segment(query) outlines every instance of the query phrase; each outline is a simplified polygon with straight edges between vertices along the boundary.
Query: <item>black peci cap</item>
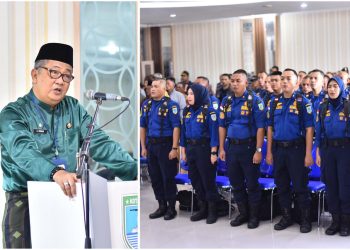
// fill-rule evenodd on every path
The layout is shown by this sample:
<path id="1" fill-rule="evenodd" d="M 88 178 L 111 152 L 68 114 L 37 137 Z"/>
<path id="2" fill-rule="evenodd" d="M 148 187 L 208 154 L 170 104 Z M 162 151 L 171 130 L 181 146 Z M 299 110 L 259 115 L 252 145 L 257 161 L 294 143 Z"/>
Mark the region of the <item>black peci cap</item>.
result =
<path id="1" fill-rule="evenodd" d="M 35 61 L 36 62 L 40 60 L 54 60 L 62 62 L 68 64 L 73 67 L 73 49 L 70 45 L 58 43 L 48 43 L 43 45 L 40 49 Z"/>

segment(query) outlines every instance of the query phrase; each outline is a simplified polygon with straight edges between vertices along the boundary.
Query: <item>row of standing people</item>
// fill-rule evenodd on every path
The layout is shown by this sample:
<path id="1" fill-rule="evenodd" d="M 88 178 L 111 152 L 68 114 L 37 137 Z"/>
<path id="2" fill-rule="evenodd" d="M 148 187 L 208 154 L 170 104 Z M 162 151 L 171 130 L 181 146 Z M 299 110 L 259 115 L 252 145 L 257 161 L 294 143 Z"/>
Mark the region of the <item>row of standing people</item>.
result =
<path id="1" fill-rule="evenodd" d="M 327 199 L 333 219 L 332 225 L 326 230 L 326 234 L 334 234 L 339 231 L 341 235 L 349 235 L 349 214 L 348 206 L 349 200 L 347 186 L 344 182 L 349 174 L 345 153 L 348 142 L 346 131 L 348 114 L 344 114 L 343 110 L 346 102 L 343 97 L 344 85 L 339 78 L 330 79 L 327 89 L 330 95 L 328 104 L 320 106 L 326 109 L 325 116 L 319 112 L 319 102 L 311 103 L 306 97 L 295 91 L 297 83 L 297 73 L 291 69 L 285 69 L 282 75 L 275 74 L 282 79 L 282 87 L 280 93 L 271 98 L 266 109 L 262 99 L 256 94 L 247 90 L 247 73 L 243 70 L 236 70 L 231 77 L 231 88 L 233 94 L 223 99 L 220 108 L 220 112 L 216 111 L 210 101 L 207 89 L 195 84 L 190 86 L 188 92 L 189 107 L 184 110 L 183 123 L 180 122 L 179 107 L 176 103 L 165 97 L 165 80 L 157 80 L 153 82 L 151 92 L 152 98 L 142 105 L 141 122 L 141 137 L 142 155 L 148 158 L 152 186 L 160 206 L 149 218 L 173 219 L 176 215 L 175 205 L 176 197 L 176 186 L 174 177 L 177 173 L 177 152 L 180 140 L 182 156 L 189 164 L 189 176 L 201 202 L 199 211 L 190 218 L 194 221 L 207 218 L 207 223 L 214 223 L 217 219 L 216 202 L 219 198 L 215 184 L 217 153 L 221 159 L 226 161 L 228 166 L 228 174 L 238 208 L 240 214 L 229 224 L 236 227 L 248 221 L 248 228 L 256 228 L 259 224 L 259 213 L 261 194 L 258 181 L 259 175 L 259 167 L 262 157 L 261 151 L 266 125 L 268 142 L 266 159 L 268 163 L 274 164 L 276 182 L 283 218 L 273 227 L 277 230 L 282 230 L 293 224 L 291 213 L 292 193 L 290 182 L 301 209 L 300 231 L 304 233 L 311 231 L 310 210 L 310 197 L 308 189 L 308 167 L 314 163 L 311 154 L 315 120 L 316 124 L 317 159 L 318 164 L 322 161 L 323 178 L 327 186 Z M 224 143 L 227 138 L 230 143 L 225 152 Z M 336 150 L 337 154 L 326 153 L 330 150 Z M 338 86 L 338 92 L 334 91 Z"/>

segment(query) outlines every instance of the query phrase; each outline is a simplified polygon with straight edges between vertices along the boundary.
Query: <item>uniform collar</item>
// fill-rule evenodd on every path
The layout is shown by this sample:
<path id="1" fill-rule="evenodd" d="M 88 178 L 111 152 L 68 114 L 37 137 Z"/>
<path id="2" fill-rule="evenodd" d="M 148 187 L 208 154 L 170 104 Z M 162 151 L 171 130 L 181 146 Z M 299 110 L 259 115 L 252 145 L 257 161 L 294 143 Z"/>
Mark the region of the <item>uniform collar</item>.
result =
<path id="1" fill-rule="evenodd" d="M 50 113 L 51 112 L 57 108 L 60 103 L 57 105 L 56 104 L 56 108 L 53 108 L 49 105 L 39 100 L 35 95 L 33 89 L 31 89 L 28 95 L 27 95 L 29 99 L 29 100 L 34 102 L 41 108 L 46 111 Z"/>

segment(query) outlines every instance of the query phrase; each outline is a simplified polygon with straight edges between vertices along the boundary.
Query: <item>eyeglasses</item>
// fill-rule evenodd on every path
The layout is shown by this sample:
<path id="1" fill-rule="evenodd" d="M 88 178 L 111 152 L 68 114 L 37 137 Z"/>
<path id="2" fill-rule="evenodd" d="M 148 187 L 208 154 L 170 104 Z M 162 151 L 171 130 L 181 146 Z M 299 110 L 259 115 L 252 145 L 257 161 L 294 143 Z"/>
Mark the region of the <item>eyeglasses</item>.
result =
<path id="1" fill-rule="evenodd" d="M 38 67 L 41 68 L 45 69 L 49 72 L 49 76 L 53 79 L 58 79 L 62 76 L 63 81 L 67 83 L 70 83 L 74 78 L 74 76 L 70 74 L 63 74 L 59 71 L 57 70 L 51 69 L 44 67 L 40 66 L 42 67 Z"/>

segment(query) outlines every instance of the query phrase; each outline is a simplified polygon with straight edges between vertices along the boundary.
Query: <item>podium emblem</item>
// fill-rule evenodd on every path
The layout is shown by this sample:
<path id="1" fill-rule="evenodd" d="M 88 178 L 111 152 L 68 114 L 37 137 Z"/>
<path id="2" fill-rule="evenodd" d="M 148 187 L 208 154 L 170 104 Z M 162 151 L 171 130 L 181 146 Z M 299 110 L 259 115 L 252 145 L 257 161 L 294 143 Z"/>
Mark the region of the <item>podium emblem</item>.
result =
<path id="1" fill-rule="evenodd" d="M 134 249 L 138 249 L 138 240 L 139 236 L 138 221 L 138 196 L 136 195 L 124 195 L 122 198 L 123 202 L 122 203 L 123 209 L 122 207 L 123 215 L 123 238 L 124 242 L 128 248 Z"/>

